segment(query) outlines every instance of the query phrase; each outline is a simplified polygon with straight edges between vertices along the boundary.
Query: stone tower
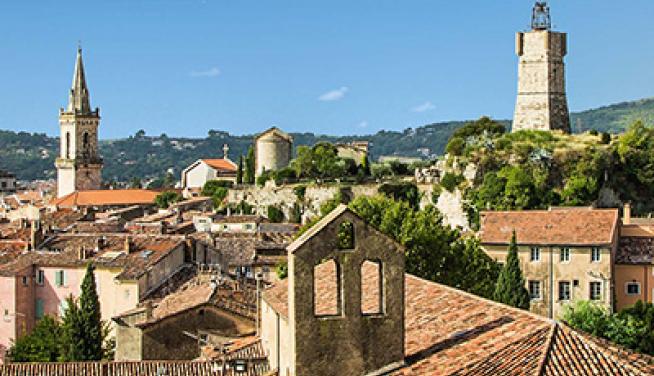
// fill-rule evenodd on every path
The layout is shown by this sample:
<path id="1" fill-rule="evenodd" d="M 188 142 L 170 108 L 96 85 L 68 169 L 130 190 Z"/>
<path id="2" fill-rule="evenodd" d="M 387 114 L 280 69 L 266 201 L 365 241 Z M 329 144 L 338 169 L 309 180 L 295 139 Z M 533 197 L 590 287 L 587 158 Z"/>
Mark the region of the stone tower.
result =
<path id="1" fill-rule="evenodd" d="M 565 88 L 565 76 L 564 57 L 567 53 L 567 34 L 551 31 L 551 24 L 549 10 L 546 2 L 537 2 L 534 8 L 532 16 L 532 30 L 528 32 L 518 32 L 516 40 L 516 51 L 519 58 L 518 91 L 517 100 L 513 122 L 512 131 L 529 129 L 540 130 L 560 130 L 570 133 L 570 121 Z"/>
<path id="2" fill-rule="evenodd" d="M 276 127 L 273 127 L 255 137 L 255 175 L 259 176 L 265 171 L 275 171 L 287 167 L 291 161 L 292 145 L 293 141 L 292 137 Z"/>
<path id="3" fill-rule="evenodd" d="M 101 171 L 103 163 L 98 153 L 98 129 L 100 118 L 98 108 L 91 109 L 88 89 L 85 77 L 81 48 L 78 49 L 75 69 L 67 107 L 60 109 L 59 121 L 60 125 L 60 154 L 55 163 L 57 170 L 57 196 L 61 197 L 78 190 L 93 190 L 101 188 Z"/>

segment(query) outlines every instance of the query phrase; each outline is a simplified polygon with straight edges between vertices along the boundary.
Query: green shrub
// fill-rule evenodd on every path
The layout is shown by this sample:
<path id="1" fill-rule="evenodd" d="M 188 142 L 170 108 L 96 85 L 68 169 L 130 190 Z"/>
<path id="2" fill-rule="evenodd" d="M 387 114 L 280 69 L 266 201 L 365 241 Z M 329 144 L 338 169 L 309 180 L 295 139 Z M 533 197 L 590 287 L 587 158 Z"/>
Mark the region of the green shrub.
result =
<path id="1" fill-rule="evenodd" d="M 268 171 L 263 171 L 260 176 L 259 175 L 256 179 L 256 182 L 257 186 L 262 187 L 263 187 L 268 180 L 271 180 L 272 176 L 272 172 Z"/>
<path id="2" fill-rule="evenodd" d="M 286 262 L 282 262 L 276 266 L 276 273 L 279 279 L 282 280 L 288 277 L 288 266 Z"/>
<path id="3" fill-rule="evenodd" d="M 393 173 L 389 165 L 383 164 L 373 164 L 371 168 L 371 173 L 374 178 L 379 179 L 393 175 Z"/>
<path id="4" fill-rule="evenodd" d="M 465 146 L 465 142 L 462 138 L 456 137 L 452 137 L 454 138 L 451 138 L 446 147 L 446 152 L 451 155 L 454 156 L 461 156 L 463 153 Z"/>
<path id="5" fill-rule="evenodd" d="M 201 191 L 201 195 L 209 197 L 213 196 L 215 191 L 220 188 L 228 189 L 233 187 L 233 182 L 225 180 L 210 180 L 205 183 Z"/>
<path id="6" fill-rule="evenodd" d="M 284 218 L 284 216 L 283 211 L 279 208 L 273 205 L 269 205 L 267 208 L 267 216 L 270 221 L 274 223 L 279 223 L 283 222 Z"/>
<path id="7" fill-rule="evenodd" d="M 610 144 L 611 142 L 611 136 L 609 133 L 605 132 L 603 132 L 601 136 L 601 144 Z"/>
<path id="8" fill-rule="evenodd" d="M 449 192 L 453 192 L 464 180 L 463 176 L 459 174 L 455 174 L 448 172 L 443 175 L 440 182 L 440 185 Z"/>
<path id="9" fill-rule="evenodd" d="M 276 171 L 272 174 L 277 185 L 287 184 L 291 182 L 294 182 L 297 178 L 295 170 L 289 167 L 287 167 Z"/>
<path id="10" fill-rule="evenodd" d="M 170 205 L 182 200 L 182 196 L 176 192 L 172 191 L 166 191 L 161 193 L 155 197 L 155 203 L 159 208 L 163 209 L 167 209 Z"/>
<path id="11" fill-rule="evenodd" d="M 592 128 L 589 132 L 590 135 L 597 136 L 599 134 L 597 130 L 593 129 Z"/>
<path id="12" fill-rule="evenodd" d="M 295 187 L 294 188 L 293 190 L 298 200 L 302 201 L 305 199 L 306 191 L 307 187 L 304 185 L 299 185 Z"/>
<path id="13" fill-rule="evenodd" d="M 395 200 L 400 200 L 408 202 L 412 207 L 417 208 L 419 204 L 420 200 L 420 195 L 419 191 L 417 187 L 414 183 L 404 182 L 398 183 L 386 183 L 380 186 L 378 191 L 383 194 Z"/>

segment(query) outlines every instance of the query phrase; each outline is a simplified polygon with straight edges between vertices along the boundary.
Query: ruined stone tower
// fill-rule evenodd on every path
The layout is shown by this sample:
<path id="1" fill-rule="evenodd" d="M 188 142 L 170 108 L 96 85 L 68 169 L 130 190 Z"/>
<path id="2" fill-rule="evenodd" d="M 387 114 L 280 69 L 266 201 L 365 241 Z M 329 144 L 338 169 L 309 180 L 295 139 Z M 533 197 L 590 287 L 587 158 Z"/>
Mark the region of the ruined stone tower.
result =
<path id="1" fill-rule="evenodd" d="M 69 95 L 69 101 L 66 109 L 61 108 L 59 117 L 60 129 L 60 154 L 55 163 L 57 170 L 57 196 L 61 197 L 78 190 L 92 190 L 101 188 L 101 171 L 103 163 L 98 153 L 98 129 L 100 118 L 98 108 L 91 110 L 88 88 L 86 84 L 81 47 L 78 51 L 72 85 Z"/>
<path id="2" fill-rule="evenodd" d="M 565 76 L 564 57 L 567 53 L 567 34 L 551 31 L 551 24 L 549 10 L 546 2 L 537 2 L 534 8 L 532 16 L 532 30 L 528 32 L 518 32 L 516 39 L 516 51 L 519 58 L 518 93 L 512 129 L 514 131 L 529 129 L 540 130 L 560 130 L 570 133 L 570 122 L 565 87 Z"/>
<path id="3" fill-rule="evenodd" d="M 287 167 L 291 161 L 292 145 L 293 141 L 292 137 L 276 127 L 273 127 L 257 136 L 254 143 L 255 149 L 255 166 L 256 176 L 260 176 L 265 171 L 275 171 Z"/>

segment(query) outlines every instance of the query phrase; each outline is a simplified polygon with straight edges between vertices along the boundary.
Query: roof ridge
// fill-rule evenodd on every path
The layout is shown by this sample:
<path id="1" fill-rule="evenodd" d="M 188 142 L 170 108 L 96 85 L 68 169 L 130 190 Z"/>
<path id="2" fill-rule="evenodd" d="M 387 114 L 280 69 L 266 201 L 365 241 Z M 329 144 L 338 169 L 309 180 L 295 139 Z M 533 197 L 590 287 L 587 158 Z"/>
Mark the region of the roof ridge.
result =
<path id="1" fill-rule="evenodd" d="M 546 345 L 545 350 L 537 368 L 537 376 L 544 376 L 547 362 L 550 356 L 551 351 L 552 347 L 553 341 L 558 329 L 558 324 L 555 320 L 552 324 L 549 335 L 548 336 Z"/>

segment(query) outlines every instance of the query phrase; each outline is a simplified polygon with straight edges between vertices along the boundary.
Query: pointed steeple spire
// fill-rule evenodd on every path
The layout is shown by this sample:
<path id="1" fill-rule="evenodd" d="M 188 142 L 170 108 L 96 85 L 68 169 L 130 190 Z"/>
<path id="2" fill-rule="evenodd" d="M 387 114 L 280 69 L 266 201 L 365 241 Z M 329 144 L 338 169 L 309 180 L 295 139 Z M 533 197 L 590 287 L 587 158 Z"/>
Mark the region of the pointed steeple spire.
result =
<path id="1" fill-rule="evenodd" d="M 69 95 L 68 112 L 87 113 L 91 112 L 89 94 L 86 82 L 82 57 L 82 51 L 81 46 L 78 46 L 77 56 L 73 80 L 71 90 Z"/>

